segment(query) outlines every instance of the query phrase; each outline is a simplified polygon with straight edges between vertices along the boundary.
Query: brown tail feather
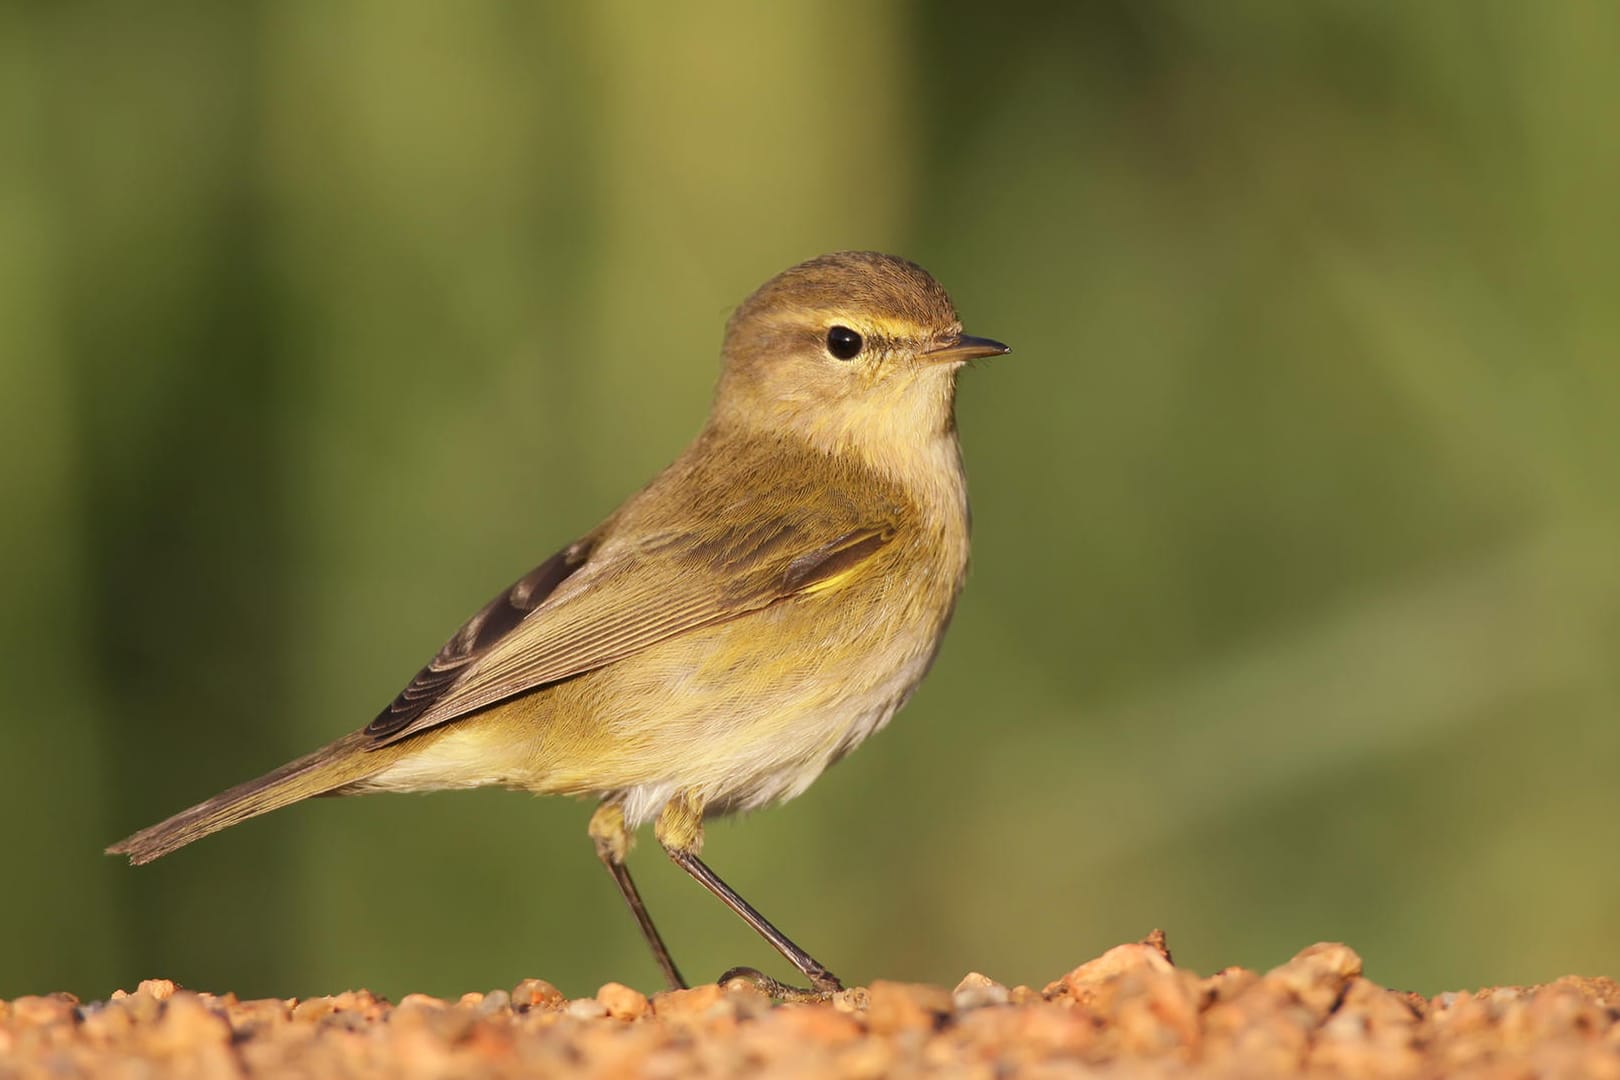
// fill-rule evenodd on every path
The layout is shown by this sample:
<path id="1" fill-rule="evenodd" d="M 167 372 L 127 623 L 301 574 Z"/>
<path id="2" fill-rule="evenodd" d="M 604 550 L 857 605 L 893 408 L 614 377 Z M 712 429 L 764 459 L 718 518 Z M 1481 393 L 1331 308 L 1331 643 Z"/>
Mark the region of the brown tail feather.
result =
<path id="1" fill-rule="evenodd" d="M 387 747 L 368 753 L 364 747 L 373 741 L 361 733 L 351 734 L 258 778 L 247 781 L 134 834 L 107 848 L 105 853 L 127 855 L 133 865 L 145 864 L 214 832 L 303 799 L 329 793 L 379 771 L 401 756 Z"/>

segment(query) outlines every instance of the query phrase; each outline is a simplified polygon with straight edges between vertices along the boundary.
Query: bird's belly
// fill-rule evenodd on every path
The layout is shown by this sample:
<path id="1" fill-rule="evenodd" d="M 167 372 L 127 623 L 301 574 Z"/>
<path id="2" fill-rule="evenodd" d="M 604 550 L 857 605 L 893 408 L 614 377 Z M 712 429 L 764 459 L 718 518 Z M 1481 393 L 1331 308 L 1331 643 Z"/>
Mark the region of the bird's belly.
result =
<path id="1" fill-rule="evenodd" d="M 798 795 L 830 764 L 882 726 L 903 703 L 929 666 L 953 596 L 933 597 L 925 590 L 900 590 L 911 602 L 896 605 L 893 591 L 873 591 L 869 598 L 860 587 L 787 601 L 749 615 L 662 642 L 600 670 L 547 690 L 546 775 L 537 790 L 618 794 L 632 824 L 648 821 L 676 791 L 690 791 L 716 812 L 755 807 Z"/>
<path id="2" fill-rule="evenodd" d="M 618 783 L 593 787 L 622 793 L 627 820 L 637 824 L 651 819 L 676 791 L 694 791 L 713 812 L 753 808 L 801 794 L 825 768 L 883 725 L 904 701 L 924 672 L 938 632 L 933 626 L 872 641 L 847 632 L 837 641 L 788 651 L 760 649 L 760 639 L 804 640 L 786 633 L 778 639 L 770 620 L 794 618 L 792 611 L 770 612 L 760 627 L 743 618 L 668 649 L 652 649 L 604 678 L 611 700 L 600 715 L 615 744 L 627 751 Z"/>

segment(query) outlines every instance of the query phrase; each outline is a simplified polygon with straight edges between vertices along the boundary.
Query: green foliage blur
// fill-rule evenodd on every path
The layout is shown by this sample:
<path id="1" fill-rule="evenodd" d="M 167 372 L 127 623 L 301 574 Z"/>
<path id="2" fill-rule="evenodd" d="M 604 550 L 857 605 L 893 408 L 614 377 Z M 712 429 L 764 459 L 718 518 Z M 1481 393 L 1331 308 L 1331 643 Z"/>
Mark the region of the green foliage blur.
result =
<path id="1" fill-rule="evenodd" d="M 954 981 L 969 969 L 1036 986 L 1107 947 L 1162 926 L 1183 965 L 1269 967 L 1319 939 L 1351 942 L 1379 982 L 1426 991 L 1620 970 L 1620 512 L 1620 7 L 1596 2 L 1125 2 L 1031 6 L 999 18 L 977 3 L 12 3 L 0 8 L 0 535 L 3 544 L 0 997 L 62 988 L 94 998 L 152 975 L 245 995 L 309 995 L 354 986 L 455 995 L 540 975 L 579 995 L 612 978 L 656 990 L 657 972 L 583 832 L 589 805 L 496 791 L 310 802 L 242 826 L 138 871 L 99 853 L 106 843 L 366 722 L 475 606 L 596 521 L 678 452 L 707 409 L 724 317 L 757 283 L 802 258 L 849 246 L 918 259 L 951 289 L 970 332 L 1011 342 L 1016 353 L 964 374 L 959 420 L 975 501 L 975 569 L 937 668 L 895 724 L 790 806 L 711 826 L 706 855 L 719 872 L 844 978 Z M 743 962 L 788 975 L 774 954 L 646 841 L 631 863 L 679 960 L 694 978 Z"/>

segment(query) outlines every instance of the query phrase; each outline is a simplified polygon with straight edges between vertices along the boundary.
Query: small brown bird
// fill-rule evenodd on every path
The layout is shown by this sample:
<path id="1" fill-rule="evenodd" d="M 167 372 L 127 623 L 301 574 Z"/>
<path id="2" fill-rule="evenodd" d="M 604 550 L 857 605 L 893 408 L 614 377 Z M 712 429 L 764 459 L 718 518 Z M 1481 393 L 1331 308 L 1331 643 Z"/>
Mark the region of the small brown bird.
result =
<path id="1" fill-rule="evenodd" d="M 600 798 L 588 831 L 672 988 L 685 985 L 624 864 L 635 829 L 649 821 L 667 854 L 753 927 L 811 982 L 803 992 L 746 967 L 731 969 L 778 996 L 824 995 L 842 988 L 839 980 L 734 892 L 700 858 L 704 818 L 790 799 L 889 720 L 909 696 L 933 660 L 964 579 L 969 549 L 968 503 L 954 419 L 955 376 L 965 362 L 1010 351 L 997 341 L 965 336 L 947 293 L 920 266 L 870 252 L 843 252 L 810 260 L 773 278 L 739 306 L 727 326 L 722 374 L 707 425 L 674 463 L 595 528 L 547 560 L 475 614 L 382 712 L 363 729 L 130 836 L 107 850 L 144 864 L 227 826 L 312 796 L 501 786 Z"/>

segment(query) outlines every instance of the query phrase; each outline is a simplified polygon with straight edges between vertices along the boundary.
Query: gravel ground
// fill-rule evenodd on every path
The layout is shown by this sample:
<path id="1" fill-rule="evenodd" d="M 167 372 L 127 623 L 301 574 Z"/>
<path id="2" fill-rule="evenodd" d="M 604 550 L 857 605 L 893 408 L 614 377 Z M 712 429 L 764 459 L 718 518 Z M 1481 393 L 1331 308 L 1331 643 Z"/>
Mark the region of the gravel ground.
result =
<path id="1" fill-rule="evenodd" d="M 412 993 L 395 1005 L 364 990 L 298 1001 L 193 993 L 160 978 L 89 1004 L 62 993 L 0 1001 L 0 1077 L 492 1077 L 567 1074 L 620 1077 L 746 1076 L 1067 1076 L 1222 1077 L 1307 1076 L 1620 1079 L 1620 987 L 1610 979 L 1569 977 L 1538 988 L 1498 988 L 1426 998 L 1381 987 L 1361 977 L 1361 959 L 1345 945 L 1319 943 L 1265 974 L 1230 967 L 1206 978 L 1173 966 L 1162 935 L 1117 947 L 1038 990 L 970 974 L 954 989 L 882 981 L 843 993 L 826 1005 L 773 1005 L 753 988 L 707 986 L 649 997 L 612 982 L 593 997 L 569 1000 L 541 979 L 451 1002 Z"/>

